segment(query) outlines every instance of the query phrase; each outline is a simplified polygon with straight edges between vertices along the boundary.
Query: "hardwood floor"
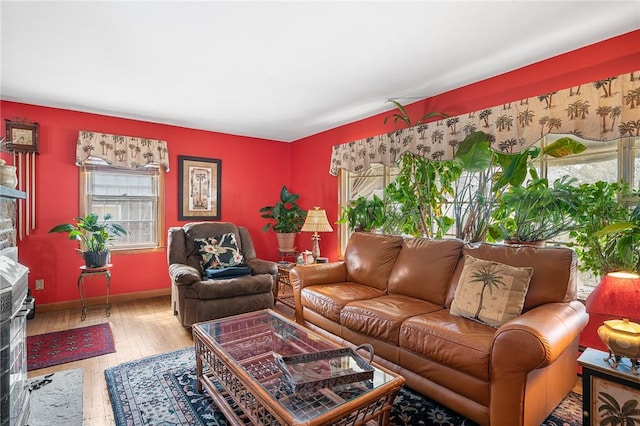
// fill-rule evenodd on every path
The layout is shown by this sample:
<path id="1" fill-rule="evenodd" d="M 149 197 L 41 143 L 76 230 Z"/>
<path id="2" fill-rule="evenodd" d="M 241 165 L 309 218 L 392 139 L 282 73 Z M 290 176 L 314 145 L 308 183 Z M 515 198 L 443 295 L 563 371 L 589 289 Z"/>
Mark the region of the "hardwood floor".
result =
<path id="1" fill-rule="evenodd" d="M 27 322 L 27 332 L 29 336 L 108 322 L 112 331 L 116 349 L 114 353 L 28 372 L 28 376 L 32 377 L 75 368 L 82 368 L 84 377 L 83 390 L 84 426 L 102 426 L 115 424 L 103 370 L 109 367 L 133 360 L 182 348 L 193 345 L 191 330 L 182 327 L 172 313 L 170 305 L 170 295 L 146 299 L 139 299 L 127 301 L 119 300 L 112 303 L 111 316 L 106 317 L 103 309 L 93 308 L 89 310 L 85 321 L 80 320 L 80 308 L 74 308 L 44 312 L 36 311 L 36 317 Z M 581 393 L 579 377 L 574 391 Z M 278 310 L 282 305 L 278 303 L 276 306 Z"/>
<path id="2" fill-rule="evenodd" d="M 111 328 L 116 349 L 114 353 L 28 372 L 29 377 L 76 368 L 83 368 L 84 380 L 83 386 L 84 392 L 83 398 L 84 426 L 102 426 L 114 424 L 114 420 L 104 374 L 105 369 L 125 362 L 186 347 L 193 344 L 191 329 L 184 329 L 172 314 L 170 296 L 163 296 L 149 299 L 140 299 L 129 301 L 117 301 L 112 303 L 111 316 L 107 318 L 103 309 L 95 308 L 89 309 L 86 320 L 80 321 L 80 308 L 43 312 L 39 312 L 36 307 L 36 317 L 26 323 L 28 336 L 109 322 Z"/>

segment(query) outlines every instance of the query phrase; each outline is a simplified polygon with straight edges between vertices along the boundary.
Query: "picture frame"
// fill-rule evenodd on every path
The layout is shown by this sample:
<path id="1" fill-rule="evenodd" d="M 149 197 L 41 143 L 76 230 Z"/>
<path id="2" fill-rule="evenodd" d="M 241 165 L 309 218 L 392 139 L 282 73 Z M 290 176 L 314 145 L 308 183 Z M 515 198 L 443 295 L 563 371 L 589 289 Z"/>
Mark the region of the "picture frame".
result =
<path id="1" fill-rule="evenodd" d="M 9 152 L 30 153 L 38 153 L 38 136 L 39 124 L 37 123 L 22 122 L 5 119 L 6 129 L 6 140 L 4 145 L 4 149 Z"/>
<path id="2" fill-rule="evenodd" d="M 179 209 L 178 214 L 179 220 L 220 220 L 221 214 L 221 160 L 208 158 L 185 156 L 178 156 L 178 173 Z"/>

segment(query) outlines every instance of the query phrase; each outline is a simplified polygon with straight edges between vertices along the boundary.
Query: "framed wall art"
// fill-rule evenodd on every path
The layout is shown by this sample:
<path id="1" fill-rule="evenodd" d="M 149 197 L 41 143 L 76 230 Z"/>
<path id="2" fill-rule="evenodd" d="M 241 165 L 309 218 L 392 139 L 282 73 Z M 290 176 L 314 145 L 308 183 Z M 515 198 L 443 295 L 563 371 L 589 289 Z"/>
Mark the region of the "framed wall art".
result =
<path id="1" fill-rule="evenodd" d="M 178 175 L 179 205 L 178 220 L 219 220 L 221 211 L 221 160 L 186 156 L 178 156 L 179 170 Z"/>
<path id="2" fill-rule="evenodd" d="M 38 123 L 31 123 L 27 121 L 21 121 L 5 119 L 6 129 L 6 135 L 5 150 L 12 152 L 18 152 L 23 153 L 38 152 Z"/>

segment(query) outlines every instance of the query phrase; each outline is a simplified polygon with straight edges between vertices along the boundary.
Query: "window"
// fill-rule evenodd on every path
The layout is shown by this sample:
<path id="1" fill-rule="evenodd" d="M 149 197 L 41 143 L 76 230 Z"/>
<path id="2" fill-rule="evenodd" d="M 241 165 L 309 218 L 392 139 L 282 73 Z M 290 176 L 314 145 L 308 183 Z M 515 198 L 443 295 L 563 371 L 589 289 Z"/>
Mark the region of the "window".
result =
<path id="1" fill-rule="evenodd" d="M 80 210 L 82 215 L 92 212 L 102 217 L 106 214 L 111 214 L 113 221 L 117 222 L 130 232 L 126 235 L 119 237 L 113 242 L 112 250 L 118 251 L 133 250 L 156 249 L 164 246 L 164 181 L 164 173 L 160 168 L 150 167 L 132 170 L 101 166 L 86 166 L 81 168 L 80 190 L 81 196 Z"/>
<path id="2" fill-rule="evenodd" d="M 340 186 L 339 195 L 339 215 L 349 203 L 361 197 L 372 199 L 374 194 L 382 199 L 384 196 L 384 189 L 397 175 L 398 169 L 385 166 L 381 164 L 371 164 L 371 168 L 364 172 L 356 174 L 344 170 L 340 170 L 339 177 Z M 343 253 L 351 233 L 350 232 L 347 224 L 338 224 L 339 245 L 340 253 Z"/>
<path id="3" fill-rule="evenodd" d="M 622 180 L 630 184 L 632 189 L 640 192 L 640 138 L 626 138 L 607 142 L 587 140 L 577 138 L 573 135 L 569 135 L 587 146 L 587 150 L 582 153 L 561 158 L 548 158 L 538 164 L 541 176 L 546 176 L 551 182 L 563 175 L 568 175 L 576 177 L 579 183 L 592 183 L 600 180 L 612 182 Z M 384 189 L 397 175 L 398 169 L 386 167 L 380 164 L 372 164 L 372 168 L 365 172 L 358 174 L 340 170 L 339 207 L 340 212 L 351 201 L 363 196 L 371 198 L 374 193 L 382 199 L 384 195 Z M 347 224 L 340 224 L 339 231 L 340 253 L 343 253 L 350 235 Z M 550 135 L 539 142 L 548 145 L 564 135 Z M 448 215 L 453 216 L 452 211 L 447 211 Z"/>

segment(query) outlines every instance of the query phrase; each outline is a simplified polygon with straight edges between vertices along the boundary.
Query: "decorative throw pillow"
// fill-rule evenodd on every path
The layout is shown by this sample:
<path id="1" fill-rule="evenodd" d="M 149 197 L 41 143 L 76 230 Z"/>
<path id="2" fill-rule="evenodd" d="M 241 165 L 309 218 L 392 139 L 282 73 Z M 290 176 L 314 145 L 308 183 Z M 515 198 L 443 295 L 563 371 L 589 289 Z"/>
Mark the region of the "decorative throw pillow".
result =
<path id="1" fill-rule="evenodd" d="M 451 315 L 459 316 L 481 322 L 496 328 L 521 314 L 531 277 L 534 269 L 530 267 L 515 267 L 492 261 L 482 260 L 467 256 L 450 310 Z"/>
<path id="2" fill-rule="evenodd" d="M 195 244 L 202 258 L 201 262 L 203 271 L 207 269 L 219 269 L 239 265 L 244 262 L 244 258 L 238 247 L 234 233 L 227 233 L 215 237 L 199 238 L 194 239 Z"/>

